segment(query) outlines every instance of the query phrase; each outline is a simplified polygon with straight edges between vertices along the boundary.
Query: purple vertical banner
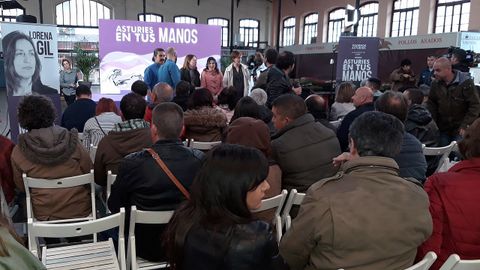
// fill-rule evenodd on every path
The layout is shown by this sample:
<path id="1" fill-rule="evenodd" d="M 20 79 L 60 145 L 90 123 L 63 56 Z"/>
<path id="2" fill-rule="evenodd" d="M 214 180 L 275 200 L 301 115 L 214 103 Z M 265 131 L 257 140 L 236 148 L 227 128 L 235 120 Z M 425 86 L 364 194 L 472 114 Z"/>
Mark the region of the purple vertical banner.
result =
<path id="1" fill-rule="evenodd" d="M 338 48 L 337 65 L 337 71 L 336 78 L 337 82 L 341 82 L 350 81 L 356 83 L 357 85 L 363 80 L 368 78 L 377 76 L 379 52 L 378 48 L 379 42 L 379 38 L 367 37 L 340 37 Z"/>
<path id="2" fill-rule="evenodd" d="M 7 96 L 8 111 L 10 122 L 11 137 L 14 142 L 18 142 L 18 135 L 25 132 L 18 124 L 17 113 L 17 107 L 22 98 L 27 95 L 44 95 L 49 97 L 52 101 L 56 108 L 57 116 L 61 116 L 61 111 L 59 89 L 59 75 L 57 29 L 55 25 L 48 25 L 21 23 L 1 23 L 2 38 L 2 45 L 4 61 L 5 77 Z M 59 124 L 59 117 L 57 117 L 55 123 Z"/>
<path id="3" fill-rule="evenodd" d="M 163 48 L 174 47 L 177 52 L 177 66 L 181 68 L 187 54 L 194 54 L 197 59 L 197 66 L 200 73 L 205 68 L 208 57 L 214 57 L 219 62 L 221 51 L 221 27 L 215 26 L 196 24 L 159 23 L 121 20 L 99 20 L 99 30 L 100 82 L 101 94 L 118 94 L 125 90 L 129 90 L 132 83 L 137 80 L 142 80 L 145 68 L 153 63 L 152 59 L 154 48 Z"/>

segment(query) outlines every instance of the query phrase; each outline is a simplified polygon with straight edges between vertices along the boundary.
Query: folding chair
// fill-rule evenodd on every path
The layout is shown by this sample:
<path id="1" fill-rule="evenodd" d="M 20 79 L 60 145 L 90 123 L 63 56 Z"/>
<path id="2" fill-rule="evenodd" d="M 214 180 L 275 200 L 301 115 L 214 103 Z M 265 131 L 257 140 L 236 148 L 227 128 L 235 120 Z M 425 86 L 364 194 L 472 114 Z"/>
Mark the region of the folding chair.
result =
<path id="1" fill-rule="evenodd" d="M 106 241 L 97 242 L 95 237 L 94 243 L 71 245 L 53 248 L 48 248 L 44 246 L 41 253 L 41 262 L 49 269 L 117 269 L 126 270 L 125 253 L 124 224 L 125 218 L 125 211 L 122 207 L 119 213 L 103 218 L 84 222 L 57 224 L 35 223 L 31 217 L 28 221 L 29 234 L 32 236 L 29 239 L 29 250 L 37 256 L 38 250 L 37 237 L 74 237 L 87 235 L 91 234 L 95 235 L 100 232 L 119 227 L 118 244 L 118 256 L 115 251 L 115 247 L 111 238 Z"/>
<path id="2" fill-rule="evenodd" d="M 97 149 L 98 147 L 92 144 L 90 144 L 89 154 L 92 161 L 93 162 L 95 162 L 95 158 Z"/>
<path id="3" fill-rule="evenodd" d="M 440 147 L 425 147 L 423 148 L 423 152 L 425 156 L 441 156 L 441 158 L 437 167 L 435 171 L 435 173 L 439 172 L 439 171 L 445 163 L 449 163 L 449 155 L 456 144 L 456 141 L 452 141 L 448 146 Z"/>
<path id="4" fill-rule="evenodd" d="M 35 223 L 63 223 L 67 222 L 88 221 L 97 219 L 96 218 L 95 187 L 93 171 L 92 169 L 89 173 L 81 175 L 63 178 L 53 179 L 45 179 L 29 177 L 25 174 L 22 175 L 24 184 L 26 197 L 27 215 L 27 219 L 31 219 Z M 91 207 L 92 211 L 90 215 L 86 217 L 80 218 L 65 219 L 61 220 L 41 221 L 36 220 L 33 214 L 30 190 L 30 188 L 55 189 L 62 188 L 70 188 L 85 185 L 90 185 L 91 195 Z M 96 242 L 96 235 L 94 235 L 94 239 Z M 29 233 L 28 233 L 31 238 L 30 231 Z"/>
<path id="5" fill-rule="evenodd" d="M 254 213 L 263 211 L 276 208 L 275 214 L 274 216 L 273 223 L 276 227 L 276 236 L 278 243 L 280 242 L 282 235 L 282 224 L 280 214 L 285 201 L 287 197 L 287 190 L 284 189 L 279 195 L 266 199 L 262 200 L 262 204 L 260 208 L 252 211 Z"/>
<path id="6" fill-rule="evenodd" d="M 200 150 L 205 151 L 207 151 L 213 148 L 213 147 L 222 143 L 221 141 L 207 142 L 198 142 L 193 140 L 195 139 L 190 139 L 189 146 L 189 147 Z"/>
<path id="7" fill-rule="evenodd" d="M 480 259 L 478 260 L 461 260 L 459 256 L 457 254 L 453 254 L 448 257 L 448 258 L 446 262 L 441 266 L 440 270 L 476 270 L 480 269 Z"/>
<path id="8" fill-rule="evenodd" d="M 436 253 L 431 251 L 427 253 L 421 261 L 414 265 L 410 267 L 405 269 L 406 270 L 428 270 L 433 263 L 434 263 L 437 258 L 437 255 L 435 254 Z"/>
<path id="9" fill-rule="evenodd" d="M 282 213 L 282 220 L 285 224 L 285 229 L 286 231 L 290 228 L 291 224 L 291 219 L 290 212 L 293 205 L 297 205 L 300 206 L 304 199 L 305 195 L 305 193 L 298 193 L 296 189 L 292 189 L 289 195 Z"/>
<path id="10" fill-rule="evenodd" d="M 137 210 L 136 205 L 131 207 L 130 221 L 127 252 L 127 264 L 132 270 L 143 269 L 143 270 L 150 269 L 160 269 L 168 267 L 166 262 L 151 262 L 136 256 L 136 252 L 135 227 L 136 224 L 167 224 L 173 215 L 174 211 L 147 211 Z"/>

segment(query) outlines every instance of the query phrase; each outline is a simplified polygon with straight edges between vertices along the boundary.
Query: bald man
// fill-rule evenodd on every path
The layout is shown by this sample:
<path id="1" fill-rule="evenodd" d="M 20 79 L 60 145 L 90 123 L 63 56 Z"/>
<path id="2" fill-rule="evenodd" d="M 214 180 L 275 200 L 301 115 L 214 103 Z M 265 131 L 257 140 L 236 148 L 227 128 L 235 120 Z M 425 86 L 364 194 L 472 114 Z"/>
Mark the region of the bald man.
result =
<path id="1" fill-rule="evenodd" d="M 315 121 L 320 123 L 331 130 L 336 133 L 337 128 L 328 121 L 328 118 L 327 113 L 328 107 L 324 98 L 319 95 L 315 94 L 312 94 L 305 99 L 305 105 L 306 103 L 308 113 L 312 114 L 315 120 Z"/>
<path id="2" fill-rule="evenodd" d="M 166 83 L 157 83 L 152 90 L 151 97 L 152 103 L 149 104 L 146 109 L 144 120 L 150 123 L 151 125 L 152 117 L 152 112 L 155 106 L 159 104 L 172 101 L 172 100 L 174 96 L 174 91 L 172 87 L 168 84 Z"/>
<path id="3" fill-rule="evenodd" d="M 349 130 L 350 126 L 355 119 L 362 114 L 369 111 L 374 111 L 374 104 L 373 106 L 374 95 L 371 89 L 367 87 L 361 87 L 356 90 L 354 95 L 352 97 L 352 101 L 356 109 L 347 114 L 342 121 L 340 126 L 337 131 L 337 136 L 339 140 L 342 151 L 344 152 L 348 151 L 349 146 L 348 141 Z"/>
<path id="4" fill-rule="evenodd" d="M 447 145 L 453 140 L 457 141 L 461 139 L 465 130 L 473 121 L 479 117 L 480 111 L 480 101 L 478 93 L 475 88 L 474 84 L 468 73 L 464 73 L 453 69 L 450 60 L 444 57 L 441 57 L 435 61 L 433 66 L 435 79 L 432 83 L 427 104 L 427 106 L 440 131 L 439 147 Z"/>

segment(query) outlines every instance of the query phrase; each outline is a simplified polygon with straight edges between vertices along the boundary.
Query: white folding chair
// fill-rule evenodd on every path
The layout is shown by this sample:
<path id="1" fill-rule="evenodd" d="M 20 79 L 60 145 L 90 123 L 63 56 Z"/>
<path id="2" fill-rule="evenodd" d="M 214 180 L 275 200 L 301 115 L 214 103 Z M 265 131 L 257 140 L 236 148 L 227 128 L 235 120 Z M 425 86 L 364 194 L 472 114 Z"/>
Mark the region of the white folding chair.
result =
<path id="1" fill-rule="evenodd" d="M 108 200 L 110 196 L 111 192 L 111 187 L 115 181 L 117 176 L 116 174 L 111 174 L 113 173 L 109 170 L 107 173 L 107 178 L 106 195 L 106 201 L 105 199 L 107 213 L 110 213 L 110 211 L 108 208 Z"/>
<path id="2" fill-rule="evenodd" d="M 304 199 L 305 195 L 305 193 L 298 193 L 296 189 L 292 189 L 289 195 L 282 213 L 282 220 L 285 224 L 285 229 L 286 231 L 290 228 L 291 224 L 291 219 L 290 212 L 293 205 L 297 205 L 300 206 Z"/>
<path id="3" fill-rule="evenodd" d="M 24 184 L 26 197 L 27 215 L 27 219 L 31 219 L 35 223 L 62 223 L 69 222 L 88 221 L 97 219 L 96 218 L 95 187 L 93 171 L 92 169 L 89 173 L 81 175 L 63 178 L 53 179 L 44 179 L 29 177 L 25 174 L 22 175 Z M 92 211 L 89 216 L 80 218 L 64 219 L 60 220 L 42 221 L 37 221 L 33 214 L 30 190 L 30 188 L 55 189 L 62 188 L 70 188 L 85 185 L 90 185 L 91 203 L 91 207 Z M 94 235 L 94 239 L 96 242 L 96 235 Z M 28 232 L 29 237 L 31 237 L 30 232 Z"/>
<path id="4" fill-rule="evenodd" d="M 479 270 L 480 268 L 480 259 L 478 260 L 461 260 L 458 254 L 453 254 L 448 257 L 447 261 L 441 266 L 440 270 Z"/>
<path id="5" fill-rule="evenodd" d="M 441 169 L 444 164 L 449 162 L 449 158 L 448 157 L 452 150 L 455 146 L 456 145 L 456 141 L 452 141 L 448 146 L 440 147 L 424 147 L 423 150 L 423 154 L 426 156 L 441 156 L 441 158 L 437 167 L 435 171 L 435 173 L 437 172 Z"/>
<path id="6" fill-rule="evenodd" d="M 49 269 L 117 269 L 126 270 L 124 229 L 125 215 L 125 211 L 122 207 L 119 213 L 106 217 L 100 219 L 83 222 L 58 224 L 37 223 L 30 219 L 28 221 L 29 234 L 31 234 L 29 241 L 29 250 L 37 256 L 38 250 L 37 237 L 75 237 L 99 233 L 119 226 L 118 245 L 118 256 L 115 250 L 111 237 L 108 241 L 97 242 L 95 239 L 93 243 L 66 246 L 54 248 L 48 248 L 45 246 L 42 248 L 41 259 L 44 265 Z"/>
<path id="7" fill-rule="evenodd" d="M 136 256 L 135 228 L 135 224 L 167 224 L 173 215 L 174 211 L 147 211 L 137 210 L 136 205 L 131 207 L 130 221 L 127 252 L 127 264 L 132 270 L 143 269 L 141 270 L 152 269 L 160 269 L 168 267 L 166 262 L 151 262 Z"/>
<path id="8" fill-rule="evenodd" d="M 92 144 L 90 144 L 89 154 L 92 161 L 93 162 L 95 162 L 95 158 L 97 149 L 98 147 Z"/>
<path id="9" fill-rule="evenodd" d="M 433 263 L 434 263 L 437 258 L 437 256 L 435 252 L 430 251 L 425 255 L 423 259 L 414 265 L 405 269 L 406 270 L 428 270 Z"/>
<path id="10" fill-rule="evenodd" d="M 205 151 L 207 151 L 213 148 L 213 147 L 222 143 L 221 141 L 207 142 L 198 142 L 193 140 L 195 139 L 190 139 L 189 147 L 200 150 Z"/>
<path id="11" fill-rule="evenodd" d="M 276 236 L 278 243 L 280 242 L 282 235 L 282 225 L 281 218 L 280 214 L 285 201 L 287 197 L 287 190 L 284 189 L 279 195 L 266 199 L 262 200 L 262 204 L 260 208 L 252 211 L 254 213 L 272 209 L 276 208 L 276 210 L 274 216 L 273 223 L 276 227 Z"/>

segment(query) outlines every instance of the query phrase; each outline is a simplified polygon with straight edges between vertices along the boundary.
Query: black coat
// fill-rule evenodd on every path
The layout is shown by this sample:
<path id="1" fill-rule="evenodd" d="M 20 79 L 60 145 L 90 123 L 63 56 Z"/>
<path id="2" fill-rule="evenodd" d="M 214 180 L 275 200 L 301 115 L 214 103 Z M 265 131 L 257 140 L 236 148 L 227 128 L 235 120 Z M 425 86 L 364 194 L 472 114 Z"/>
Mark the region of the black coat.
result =
<path id="1" fill-rule="evenodd" d="M 76 128 L 79 132 L 83 132 L 84 126 L 87 120 L 95 116 L 96 104 L 93 100 L 86 98 L 82 98 L 80 99 L 76 99 L 75 102 L 68 106 L 65 110 L 62 116 L 61 122 L 61 126 L 69 130 Z"/>
<path id="2" fill-rule="evenodd" d="M 437 142 L 439 137 L 439 131 L 437 126 L 430 113 L 426 107 L 417 104 L 413 104 L 408 111 L 407 119 L 405 123 L 405 130 L 409 133 L 416 137 L 420 142 L 428 147 L 433 147 L 437 146 Z"/>
<path id="3" fill-rule="evenodd" d="M 288 269 L 288 267 L 279 253 L 278 246 L 271 229 L 269 225 L 262 221 L 253 221 L 247 224 L 241 224 L 235 225 L 228 230 L 212 231 L 198 226 L 191 229 L 187 235 L 184 247 L 183 265 L 182 270 L 221 270 L 225 269 L 234 270 L 243 270 L 260 269 L 264 270 L 275 269 Z"/>
<path id="4" fill-rule="evenodd" d="M 274 100 L 281 95 L 291 93 L 289 94 L 294 94 L 290 81 L 283 71 L 274 66 L 268 71 L 267 76 L 266 92 L 268 97 L 266 105 L 271 108 Z"/>
<path id="5" fill-rule="evenodd" d="M 130 213 L 130 206 L 135 205 L 139 210 L 158 211 L 174 210 L 180 202 L 185 199 L 183 195 L 163 171 L 152 157 L 145 149 L 126 156 L 120 164 L 116 180 L 112 186 L 111 194 L 108 200 L 108 206 L 112 213 L 117 213 L 121 207 L 125 207 L 127 212 Z M 180 140 L 159 140 L 152 147 L 157 153 L 171 171 L 187 190 L 188 190 L 195 176 L 201 165 L 204 154 L 198 150 L 185 147 Z M 135 231 L 137 251 L 137 255 L 143 258 L 154 261 L 159 261 L 165 259 L 161 248 L 162 244 L 161 234 L 162 236 L 164 226 L 160 225 L 137 225 Z"/>
<path id="6" fill-rule="evenodd" d="M 340 145 L 342 153 L 348 151 L 348 144 L 349 144 L 348 140 L 349 130 L 350 126 L 357 117 L 366 112 L 370 111 L 374 111 L 374 104 L 373 103 L 369 103 L 362 105 L 347 114 L 343 119 L 337 131 L 337 135 Z"/>
<path id="7" fill-rule="evenodd" d="M 197 69 L 194 70 L 195 77 L 193 78 L 191 78 L 190 74 L 190 70 L 185 68 L 181 68 L 183 69 L 180 69 L 180 79 L 189 83 L 193 86 L 196 87 L 200 87 L 201 84 L 200 79 L 200 75 Z"/>

